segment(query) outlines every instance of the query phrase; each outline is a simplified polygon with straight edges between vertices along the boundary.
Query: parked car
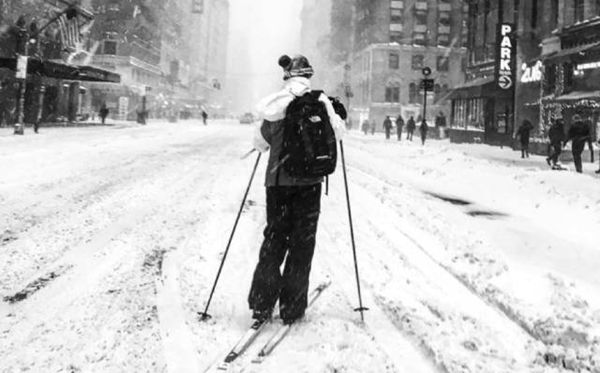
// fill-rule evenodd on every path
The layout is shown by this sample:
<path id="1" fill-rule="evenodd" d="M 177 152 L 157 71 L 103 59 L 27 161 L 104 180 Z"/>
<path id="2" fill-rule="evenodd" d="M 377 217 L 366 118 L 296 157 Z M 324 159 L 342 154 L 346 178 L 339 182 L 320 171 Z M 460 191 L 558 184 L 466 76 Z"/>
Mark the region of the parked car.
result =
<path id="1" fill-rule="evenodd" d="M 239 121 L 241 124 L 249 124 L 254 123 L 255 119 L 253 114 L 248 112 L 248 113 L 243 114 L 240 118 Z"/>

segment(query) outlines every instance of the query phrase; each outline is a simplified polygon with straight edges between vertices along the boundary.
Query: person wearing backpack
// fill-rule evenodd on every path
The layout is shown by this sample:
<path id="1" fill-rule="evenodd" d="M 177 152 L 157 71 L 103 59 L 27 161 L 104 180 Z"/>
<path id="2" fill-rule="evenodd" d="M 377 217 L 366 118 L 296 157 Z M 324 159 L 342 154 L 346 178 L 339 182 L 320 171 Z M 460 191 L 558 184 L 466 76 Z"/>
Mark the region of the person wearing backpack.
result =
<path id="1" fill-rule="evenodd" d="M 303 316 L 306 308 L 310 272 L 320 211 L 321 188 L 324 177 L 334 171 L 337 158 L 337 144 L 344 132 L 345 109 L 338 100 L 331 100 L 323 92 L 311 90 L 310 80 L 314 71 L 306 57 L 299 55 L 292 58 L 284 54 L 279 60 L 279 65 L 283 68 L 285 84 L 282 90 L 267 97 L 259 103 L 258 111 L 263 119 L 254 136 L 254 147 L 261 152 L 270 151 L 265 180 L 266 192 L 267 225 L 264 231 L 264 237 L 248 297 L 249 307 L 253 312 L 253 318 L 260 321 L 270 318 L 278 299 L 280 316 L 285 324 L 290 324 Z M 282 274 L 280 268 L 285 258 L 285 266 Z"/>

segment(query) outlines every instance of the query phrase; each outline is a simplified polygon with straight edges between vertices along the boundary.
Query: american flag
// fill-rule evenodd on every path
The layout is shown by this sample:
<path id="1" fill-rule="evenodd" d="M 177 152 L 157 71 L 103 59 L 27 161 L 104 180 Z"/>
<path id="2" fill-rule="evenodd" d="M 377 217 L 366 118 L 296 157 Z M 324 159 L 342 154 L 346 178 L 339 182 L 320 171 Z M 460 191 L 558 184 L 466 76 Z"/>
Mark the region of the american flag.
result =
<path id="1" fill-rule="evenodd" d="M 64 49 L 77 49 L 82 43 L 82 38 L 78 21 L 77 17 L 70 19 L 67 18 L 66 14 L 62 14 L 57 21 L 60 33 L 61 41 Z"/>

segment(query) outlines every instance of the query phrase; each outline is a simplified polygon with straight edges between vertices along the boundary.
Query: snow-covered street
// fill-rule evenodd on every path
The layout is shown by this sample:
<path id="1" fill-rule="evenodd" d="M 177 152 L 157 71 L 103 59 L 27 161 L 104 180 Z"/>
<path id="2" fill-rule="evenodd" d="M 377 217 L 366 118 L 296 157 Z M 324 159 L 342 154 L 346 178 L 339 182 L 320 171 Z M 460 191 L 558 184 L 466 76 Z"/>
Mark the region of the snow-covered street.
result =
<path id="1" fill-rule="evenodd" d="M 364 304 L 370 308 L 362 325 L 359 314 L 352 311 L 358 304 L 341 163 L 330 181 L 329 196 L 324 195 L 310 286 L 331 280 L 331 285 L 277 349 L 261 365 L 250 362 L 275 326 L 271 325 L 233 369 L 254 372 L 554 372 L 565 371 L 600 373 L 600 179 L 592 174 L 550 171 L 542 156 L 522 162 L 517 152 L 483 145 L 454 145 L 446 141 L 408 142 L 351 132 L 344 141 Z M 0 128 L 0 372 L 202 372 L 225 354 L 252 322 L 246 300 L 265 225 L 264 161 L 259 166 L 210 309 L 213 319 L 200 323 L 197 313 L 203 310 L 257 155 L 241 158 L 250 150 L 253 127 L 228 121 L 212 122 L 206 127 L 192 120 L 176 123 L 124 124 L 106 127 L 40 129 L 40 135 L 12 136 L 12 129 Z M 588 172 L 598 165 L 584 164 Z"/>

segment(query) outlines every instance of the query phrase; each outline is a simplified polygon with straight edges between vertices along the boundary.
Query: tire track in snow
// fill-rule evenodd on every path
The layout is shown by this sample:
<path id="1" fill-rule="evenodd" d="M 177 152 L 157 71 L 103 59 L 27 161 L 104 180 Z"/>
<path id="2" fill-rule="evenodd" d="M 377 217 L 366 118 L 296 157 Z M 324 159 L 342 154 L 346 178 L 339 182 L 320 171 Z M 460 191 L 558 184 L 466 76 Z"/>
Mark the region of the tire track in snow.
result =
<path id="1" fill-rule="evenodd" d="M 413 373 L 424 372 L 443 372 L 432 357 L 430 353 L 424 349 L 415 347 L 410 339 L 390 321 L 389 317 L 377 303 L 370 287 L 364 287 L 364 281 L 361 285 L 363 305 L 369 308 L 365 313 L 365 319 L 364 330 L 371 335 L 393 364 L 397 372 L 404 371 Z M 338 260 L 334 260 L 330 255 L 323 255 L 320 259 L 325 261 L 329 273 L 335 280 L 332 286 L 339 287 L 351 305 L 358 302 L 352 300 L 357 297 L 354 278 L 354 269 Z M 325 222 L 320 227 L 328 239 L 319 246 L 335 247 L 337 241 Z M 355 317 L 359 317 L 357 312 Z"/>

